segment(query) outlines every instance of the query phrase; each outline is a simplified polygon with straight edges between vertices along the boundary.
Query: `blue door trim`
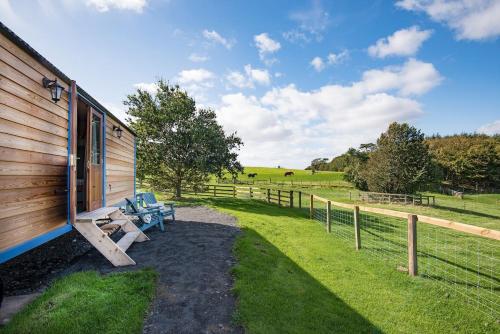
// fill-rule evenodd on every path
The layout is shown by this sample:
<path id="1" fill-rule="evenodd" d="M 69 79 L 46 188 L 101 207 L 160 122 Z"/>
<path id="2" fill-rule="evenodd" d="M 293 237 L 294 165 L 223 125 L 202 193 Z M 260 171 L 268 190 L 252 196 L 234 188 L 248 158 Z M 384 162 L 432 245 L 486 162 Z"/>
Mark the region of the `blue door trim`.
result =
<path id="1" fill-rule="evenodd" d="M 102 153 L 101 151 L 103 161 L 102 162 L 103 169 L 102 174 L 102 205 L 104 207 L 106 207 L 106 192 L 107 186 L 106 181 L 107 183 L 106 176 L 106 153 L 107 149 L 106 148 L 106 131 L 107 123 L 106 125 L 107 120 L 107 116 L 106 113 L 103 113 L 103 121 L 102 138 L 103 142 L 102 149 Z"/>
<path id="2" fill-rule="evenodd" d="M 134 199 L 136 196 L 136 182 L 137 184 L 136 177 L 136 138 L 134 135 L 134 168 L 133 166 L 134 172 Z"/>

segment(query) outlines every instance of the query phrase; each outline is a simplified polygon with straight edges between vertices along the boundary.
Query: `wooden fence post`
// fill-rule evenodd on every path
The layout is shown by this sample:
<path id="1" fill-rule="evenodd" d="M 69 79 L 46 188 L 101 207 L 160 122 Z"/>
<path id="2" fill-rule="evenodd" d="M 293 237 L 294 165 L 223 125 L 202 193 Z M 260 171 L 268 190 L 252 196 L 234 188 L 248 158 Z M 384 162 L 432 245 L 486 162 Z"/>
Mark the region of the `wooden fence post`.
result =
<path id="1" fill-rule="evenodd" d="M 236 198 L 236 188 L 237 187 L 233 186 L 233 198 Z"/>
<path id="2" fill-rule="evenodd" d="M 268 203 L 271 203 L 270 190 L 268 187 L 267 192 L 267 199 Z"/>
<path id="3" fill-rule="evenodd" d="M 299 209 L 303 208 L 302 207 L 302 193 L 303 192 L 299 191 L 298 204 Z"/>
<path id="4" fill-rule="evenodd" d="M 360 225 L 359 206 L 356 206 L 355 205 L 353 215 L 354 213 L 354 218 L 355 238 L 355 249 L 357 250 L 361 249 L 361 244 Z"/>
<path id="5" fill-rule="evenodd" d="M 331 201 L 328 201 L 326 207 L 326 229 L 327 233 L 331 233 Z"/>
<path id="6" fill-rule="evenodd" d="M 314 199 L 314 195 L 312 193 L 310 196 L 310 219 L 313 219 L 313 215 L 314 205 L 313 203 Z"/>
<path id="7" fill-rule="evenodd" d="M 253 196 L 252 187 L 249 187 L 249 195 L 250 199 L 254 197 Z"/>
<path id="8" fill-rule="evenodd" d="M 408 217 L 408 271 L 410 276 L 418 276 L 417 251 L 417 221 L 418 217 L 417 215 L 409 214 Z"/>
<path id="9" fill-rule="evenodd" d="M 278 190 L 278 206 L 281 206 L 281 190 Z"/>
<path id="10" fill-rule="evenodd" d="M 290 208 L 293 208 L 294 206 L 294 193 L 295 192 L 291 191 L 289 193 L 289 204 Z"/>
<path id="11" fill-rule="evenodd" d="M 216 187 L 214 184 L 213 188 L 214 186 L 214 197 L 216 197 Z"/>

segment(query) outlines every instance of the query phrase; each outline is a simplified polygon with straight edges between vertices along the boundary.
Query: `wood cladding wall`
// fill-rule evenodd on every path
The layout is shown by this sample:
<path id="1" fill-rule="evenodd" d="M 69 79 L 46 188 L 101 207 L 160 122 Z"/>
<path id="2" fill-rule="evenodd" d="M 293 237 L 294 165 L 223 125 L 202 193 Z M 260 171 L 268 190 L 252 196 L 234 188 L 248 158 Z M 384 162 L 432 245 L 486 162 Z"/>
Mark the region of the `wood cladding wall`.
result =
<path id="1" fill-rule="evenodd" d="M 106 203 L 108 206 L 119 202 L 128 197 L 133 197 L 134 193 L 134 135 L 123 128 L 122 138 L 118 138 L 113 135 L 113 126 L 120 126 L 117 122 L 110 117 L 107 117 L 106 122 Z"/>
<path id="2" fill-rule="evenodd" d="M 57 104 L 52 101 L 49 90 L 42 86 L 42 78 L 55 79 L 54 74 L 0 33 L 0 208 L 0 251 L 7 249 L 63 226 L 67 223 L 67 162 L 68 130 L 68 85 L 58 78 L 58 82 L 65 88 L 61 99 Z"/>

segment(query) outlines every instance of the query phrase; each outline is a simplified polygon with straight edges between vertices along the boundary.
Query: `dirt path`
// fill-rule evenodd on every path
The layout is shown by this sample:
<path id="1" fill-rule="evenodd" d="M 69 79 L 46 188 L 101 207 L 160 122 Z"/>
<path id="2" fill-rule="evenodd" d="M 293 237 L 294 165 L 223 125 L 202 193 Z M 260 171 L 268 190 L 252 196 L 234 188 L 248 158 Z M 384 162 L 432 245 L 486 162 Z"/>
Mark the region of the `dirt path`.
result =
<path id="1" fill-rule="evenodd" d="M 235 218 L 204 207 L 177 208 L 177 222 L 166 224 L 166 232 L 162 233 L 155 227 L 146 232 L 153 239 L 147 242 L 134 244 L 127 252 L 137 263 L 136 267 L 118 268 L 112 267 L 103 256 L 92 250 L 68 269 L 66 273 L 84 270 L 97 270 L 103 273 L 137 269 L 145 267 L 154 267 L 159 273 L 157 295 L 145 322 L 144 333 L 243 333 L 242 329 L 233 325 L 231 321 L 235 306 L 235 300 L 231 292 L 232 280 L 229 272 L 235 261 L 232 255 L 232 249 L 235 239 L 239 232 Z"/>

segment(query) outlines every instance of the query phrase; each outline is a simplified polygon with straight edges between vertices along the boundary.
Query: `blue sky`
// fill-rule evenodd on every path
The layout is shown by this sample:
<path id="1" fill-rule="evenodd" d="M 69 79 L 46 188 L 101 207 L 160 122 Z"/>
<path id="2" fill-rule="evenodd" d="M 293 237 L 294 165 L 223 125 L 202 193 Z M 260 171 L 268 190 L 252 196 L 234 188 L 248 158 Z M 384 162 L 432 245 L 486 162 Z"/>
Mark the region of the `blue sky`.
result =
<path id="1" fill-rule="evenodd" d="M 478 131 L 492 134 L 500 132 L 500 0 L 456 1 L 440 0 L 367 1 L 273 1 L 109 0 L 0 0 L 0 20 L 25 40 L 111 110 L 124 117 L 123 99 L 138 87 L 154 91 L 154 81 L 160 77 L 185 87 L 201 105 L 216 109 L 220 121 L 228 131 L 237 131 L 246 143 L 241 152 L 241 161 L 247 165 L 304 167 L 315 157 L 331 157 L 361 143 L 372 141 L 393 121 L 407 121 L 429 134 L 447 134 Z"/>

